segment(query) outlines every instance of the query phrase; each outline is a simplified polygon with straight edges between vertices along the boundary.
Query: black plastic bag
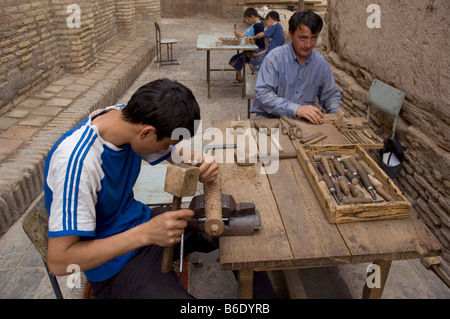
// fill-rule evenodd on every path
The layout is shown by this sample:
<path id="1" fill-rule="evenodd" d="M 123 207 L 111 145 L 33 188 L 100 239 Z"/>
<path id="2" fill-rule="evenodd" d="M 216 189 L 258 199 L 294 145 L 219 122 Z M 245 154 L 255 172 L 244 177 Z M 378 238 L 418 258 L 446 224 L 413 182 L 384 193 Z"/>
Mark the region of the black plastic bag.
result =
<path id="1" fill-rule="evenodd" d="M 392 138 L 390 137 L 383 142 L 383 147 L 380 151 L 381 164 L 381 168 L 385 171 L 388 176 L 393 179 L 399 174 L 402 168 L 402 164 L 404 160 L 404 151 L 403 147 L 401 143 L 396 135 Z"/>

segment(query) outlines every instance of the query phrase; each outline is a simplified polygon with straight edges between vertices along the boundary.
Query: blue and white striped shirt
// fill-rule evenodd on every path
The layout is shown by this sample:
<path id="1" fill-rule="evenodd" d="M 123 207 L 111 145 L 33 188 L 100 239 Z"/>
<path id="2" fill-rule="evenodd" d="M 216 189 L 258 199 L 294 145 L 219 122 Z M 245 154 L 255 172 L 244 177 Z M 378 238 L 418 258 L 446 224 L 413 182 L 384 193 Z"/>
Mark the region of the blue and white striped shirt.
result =
<path id="1" fill-rule="evenodd" d="M 139 174 L 143 157 L 134 152 L 129 144 L 119 148 L 101 138 L 95 125 L 91 125 L 91 119 L 96 115 L 106 110 L 102 109 L 94 112 L 80 124 L 62 136 L 52 148 L 47 158 L 44 173 L 44 186 L 46 207 L 49 214 L 49 226 L 48 237 L 55 237 L 73 235 L 80 236 L 81 240 L 105 238 L 125 231 L 149 220 L 151 216 L 151 209 L 134 199 L 133 188 Z M 127 262 L 135 255 L 136 250 L 125 255 L 116 258 L 96 268 L 85 271 L 86 277 L 92 281 L 102 281 L 112 276 L 122 269 Z M 170 150 L 152 154 L 143 158 L 151 164 L 155 164 L 170 156 Z M 110 107 L 106 109 L 121 109 L 122 105 Z"/>

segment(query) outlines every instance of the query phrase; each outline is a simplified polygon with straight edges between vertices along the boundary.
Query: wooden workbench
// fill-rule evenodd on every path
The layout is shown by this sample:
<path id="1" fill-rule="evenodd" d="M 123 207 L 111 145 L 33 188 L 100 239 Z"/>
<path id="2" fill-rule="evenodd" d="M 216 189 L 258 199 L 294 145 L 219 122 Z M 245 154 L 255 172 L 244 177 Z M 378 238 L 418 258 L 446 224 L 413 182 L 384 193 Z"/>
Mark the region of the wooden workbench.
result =
<path id="1" fill-rule="evenodd" d="M 280 159 L 278 171 L 274 174 L 261 174 L 261 162 L 251 166 L 240 166 L 235 163 L 220 163 L 223 193 L 231 194 L 237 202 L 254 202 L 261 216 L 261 229 L 252 236 L 238 237 L 220 237 L 220 267 L 224 270 L 238 270 L 239 298 L 252 298 L 253 271 L 316 267 L 343 264 L 373 262 L 379 264 L 381 271 L 381 289 L 365 289 L 362 297 L 373 298 L 380 297 L 392 260 L 420 258 L 426 256 L 438 256 L 442 249 L 426 230 L 423 224 L 412 216 L 406 219 L 360 222 L 344 224 L 332 224 L 328 222 L 297 159 Z M 314 125 L 306 123 L 301 127 L 305 136 L 323 130 L 327 132 L 327 138 L 317 144 L 344 144 L 349 143 L 332 124 Z M 298 140 L 291 141 L 287 136 L 279 134 L 279 141 L 285 152 L 295 151 L 293 143 L 299 143 Z M 230 120 L 213 121 L 213 127 L 221 129 L 225 136 L 225 129 L 230 126 Z M 271 128 L 279 119 L 268 119 Z M 232 158 L 232 154 L 224 154 L 224 158 Z M 223 150 L 231 153 L 235 150 Z"/>

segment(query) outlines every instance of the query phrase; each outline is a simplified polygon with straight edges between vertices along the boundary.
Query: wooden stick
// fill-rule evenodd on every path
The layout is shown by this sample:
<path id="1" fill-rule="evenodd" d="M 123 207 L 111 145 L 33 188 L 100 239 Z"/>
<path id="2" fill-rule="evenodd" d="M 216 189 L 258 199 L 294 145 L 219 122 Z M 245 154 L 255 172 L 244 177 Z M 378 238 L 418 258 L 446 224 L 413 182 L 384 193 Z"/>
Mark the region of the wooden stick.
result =
<path id="1" fill-rule="evenodd" d="M 323 134 L 323 135 L 318 137 L 314 139 L 309 141 L 310 142 L 308 142 L 304 144 L 311 145 L 309 144 L 314 144 L 325 139 L 326 137 L 327 139 L 327 135 Z"/>
<path id="2" fill-rule="evenodd" d="M 324 135 L 325 134 L 321 132 L 317 132 L 319 133 L 312 134 L 308 136 L 304 137 L 301 139 L 300 140 L 301 143 L 306 143 L 320 136 Z"/>

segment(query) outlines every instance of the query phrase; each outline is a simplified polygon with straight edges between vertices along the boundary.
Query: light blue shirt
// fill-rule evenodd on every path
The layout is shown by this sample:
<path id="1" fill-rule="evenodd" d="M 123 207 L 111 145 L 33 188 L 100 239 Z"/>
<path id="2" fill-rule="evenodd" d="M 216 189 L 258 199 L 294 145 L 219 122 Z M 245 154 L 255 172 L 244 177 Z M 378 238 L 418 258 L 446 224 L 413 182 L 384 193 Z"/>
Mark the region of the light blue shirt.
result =
<path id="1" fill-rule="evenodd" d="M 341 101 L 339 91 L 335 84 L 335 80 L 330 67 L 326 60 L 321 54 L 314 50 L 312 52 L 303 63 L 299 63 L 295 55 L 292 46 L 292 42 L 287 44 L 273 49 L 264 59 L 258 74 L 255 90 L 255 100 L 250 112 L 259 114 L 269 117 L 278 117 L 282 115 L 294 118 L 299 105 L 315 105 L 316 98 L 319 98 L 319 103 L 327 113 L 334 113 L 339 109 Z"/>

